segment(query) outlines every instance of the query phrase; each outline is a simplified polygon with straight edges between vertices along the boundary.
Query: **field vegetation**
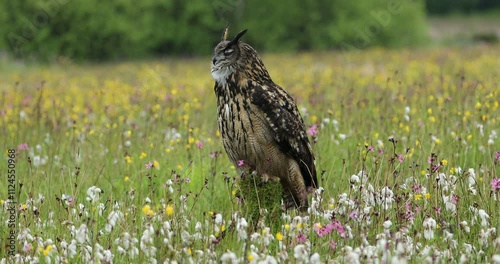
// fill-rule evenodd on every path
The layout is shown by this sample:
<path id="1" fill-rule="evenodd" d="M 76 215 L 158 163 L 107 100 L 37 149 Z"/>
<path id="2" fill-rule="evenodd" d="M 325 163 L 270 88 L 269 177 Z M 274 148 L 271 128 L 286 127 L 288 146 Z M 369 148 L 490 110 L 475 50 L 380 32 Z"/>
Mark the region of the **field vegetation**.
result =
<path id="1" fill-rule="evenodd" d="M 310 210 L 304 213 L 293 210 L 283 212 L 278 226 L 264 216 L 255 227 L 246 220 L 245 203 L 238 196 L 238 171 L 229 161 L 223 149 L 216 123 L 216 103 L 208 58 L 77 65 L 61 63 L 48 66 L 12 66 L 0 73 L 0 144 L 3 149 L 0 171 L 4 175 L 15 152 L 15 189 L 13 197 L 9 197 L 8 179 L 2 175 L 0 194 L 0 263 L 148 263 L 176 261 L 180 263 L 236 263 L 240 262 L 345 263 L 500 263 L 500 175 L 500 99 L 500 46 L 483 46 L 390 51 L 378 49 L 347 53 L 332 52 L 283 55 L 264 54 L 263 59 L 275 82 L 288 90 L 296 99 L 313 142 L 321 186 L 310 198 Z M 15 256 L 9 258 L 9 234 L 15 232 Z M 11 206 L 15 206 L 15 226 L 10 228 Z"/>

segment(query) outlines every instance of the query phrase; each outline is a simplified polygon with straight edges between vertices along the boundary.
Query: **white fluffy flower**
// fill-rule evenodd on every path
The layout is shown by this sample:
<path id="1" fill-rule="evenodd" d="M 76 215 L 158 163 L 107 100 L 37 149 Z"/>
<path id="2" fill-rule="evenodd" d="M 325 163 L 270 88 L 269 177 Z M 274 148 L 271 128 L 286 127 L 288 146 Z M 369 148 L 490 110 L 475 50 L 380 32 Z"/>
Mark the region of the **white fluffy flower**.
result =
<path id="1" fill-rule="evenodd" d="M 133 258 L 139 254 L 139 250 L 137 247 L 138 239 L 134 237 L 133 237 L 127 232 L 123 232 L 119 238 L 115 239 L 114 243 L 118 245 L 117 249 L 120 254 L 127 254 L 132 258 Z"/>
<path id="2" fill-rule="evenodd" d="M 470 233 L 470 226 L 469 228 L 468 223 L 467 221 L 463 221 L 459 223 L 461 224 L 460 225 L 466 233 Z"/>
<path id="3" fill-rule="evenodd" d="M 437 225 L 436 221 L 432 218 L 426 218 L 423 223 L 424 231 L 424 235 L 425 239 L 430 240 L 434 238 L 434 229 L 435 229 Z"/>
<path id="4" fill-rule="evenodd" d="M 236 228 L 238 236 L 238 239 L 242 240 L 246 240 L 247 238 L 247 228 L 248 224 L 245 218 L 241 218 L 237 223 Z"/>
<path id="5" fill-rule="evenodd" d="M 446 196 L 443 195 L 443 201 L 445 204 L 445 208 L 448 212 L 449 211 L 453 213 L 456 213 L 457 208 L 456 207 L 452 200 L 452 195 Z"/>
<path id="6" fill-rule="evenodd" d="M 356 264 L 361 263 L 360 260 L 360 253 L 359 248 L 353 249 L 349 246 L 345 246 L 343 249 L 345 252 L 345 262 L 348 263 Z"/>
<path id="7" fill-rule="evenodd" d="M 478 214 L 481 219 L 481 226 L 486 227 L 488 226 L 488 220 L 490 216 L 487 214 L 485 210 L 481 209 L 479 209 L 478 212 Z"/>
<path id="8" fill-rule="evenodd" d="M 74 231 L 76 231 L 75 233 L 76 241 L 80 244 L 82 244 L 86 242 L 89 242 L 90 240 L 88 236 L 88 229 L 86 225 L 84 224 L 83 224 L 78 228 L 79 229 Z"/>
<path id="9" fill-rule="evenodd" d="M 383 209 L 386 210 L 390 208 L 395 200 L 394 199 L 394 195 L 392 190 L 387 186 L 383 187 L 380 193 L 380 197 L 379 202 L 382 206 Z"/>
<path id="10" fill-rule="evenodd" d="M 223 218 L 221 214 L 217 213 L 215 217 L 215 223 L 216 225 L 220 225 L 223 221 Z"/>
<path id="11" fill-rule="evenodd" d="M 313 253 L 315 254 L 312 254 L 310 258 L 309 263 L 315 264 L 316 263 L 322 263 L 320 257 L 321 256 L 317 253 Z"/>
<path id="12" fill-rule="evenodd" d="M 383 225 L 384 229 L 388 229 L 392 226 L 392 222 L 389 220 L 388 220 L 384 222 Z"/>
<path id="13" fill-rule="evenodd" d="M 302 244 L 299 244 L 294 247 L 294 256 L 299 262 L 302 261 L 308 261 L 309 259 L 309 254 L 306 245 Z"/>
<path id="14" fill-rule="evenodd" d="M 228 250 L 226 253 L 222 254 L 220 261 L 223 263 L 229 263 L 233 264 L 240 263 L 240 262 L 237 257 L 236 254 Z"/>
<path id="15" fill-rule="evenodd" d="M 350 179 L 350 183 L 353 184 L 358 184 L 360 181 L 360 179 L 358 175 L 352 175 Z"/>
<path id="16" fill-rule="evenodd" d="M 91 202 L 95 202 L 99 200 L 100 199 L 100 195 L 102 192 L 103 191 L 99 188 L 95 186 L 91 186 L 87 191 L 87 196 L 86 200 Z"/>
<path id="17" fill-rule="evenodd" d="M 113 229 L 116 224 L 119 220 L 123 219 L 124 216 L 122 212 L 120 211 L 112 211 L 108 216 L 108 222 L 105 226 L 105 228 L 106 232 L 110 233 Z"/>
<path id="18" fill-rule="evenodd" d="M 145 229 L 141 238 L 140 244 L 140 248 L 144 253 L 146 257 L 155 257 L 157 248 L 154 245 L 154 237 L 153 239 L 154 233 L 154 229 L 152 225 L 148 224 Z"/>

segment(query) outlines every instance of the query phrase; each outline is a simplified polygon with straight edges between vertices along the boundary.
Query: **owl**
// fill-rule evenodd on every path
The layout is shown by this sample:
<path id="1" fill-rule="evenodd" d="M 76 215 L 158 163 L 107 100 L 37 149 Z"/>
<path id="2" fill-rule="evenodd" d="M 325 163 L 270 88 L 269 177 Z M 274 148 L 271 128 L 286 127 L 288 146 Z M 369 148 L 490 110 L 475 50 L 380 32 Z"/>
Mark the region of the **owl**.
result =
<path id="1" fill-rule="evenodd" d="M 315 164 L 315 159 L 302 117 L 292 96 L 285 90 L 273 82 L 271 77 L 256 50 L 248 44 L 239 40 L 248 30 L 243 30 L 231 40 L 227 40 L 228 27 L 225 28 L 221 41 L 215 47 L 212 59 L 211 74 L 215 81 L 214 89 L 217 101 L 218 128 L 220 132 L 224 148 L 231 162 L 244 173 L 250 172 L 264 179 L 279 180 L 283 188 L 283 197 L 284 203 L 287 208 L 294 206 L 300 210 L 306 210 L 308 206 L 308 193 L 318 186 Z"/>

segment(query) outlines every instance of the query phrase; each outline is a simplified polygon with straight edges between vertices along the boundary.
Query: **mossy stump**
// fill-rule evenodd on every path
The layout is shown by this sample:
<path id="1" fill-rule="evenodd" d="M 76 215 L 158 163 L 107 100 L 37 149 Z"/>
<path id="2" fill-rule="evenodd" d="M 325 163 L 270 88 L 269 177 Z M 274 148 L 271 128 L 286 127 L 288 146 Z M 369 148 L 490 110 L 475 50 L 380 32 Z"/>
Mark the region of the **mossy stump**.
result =
<path id="1" fill-rule="evenodd" d="M 280 230 L 282 222 L 281 218 L 282 208 L 281 204 L 283 189 L 279 180 L 272 179 L 264 180 L 261 176 L 251 174 L 249 175 L 242 176 L 239 182 L 240 192 L 241 198 L 243 198 L 244 212 L 245 217 L 252 227 L 256 227 L 259 222 L 264 218 L 265 223 L 267 227 L 270 227 L 272 232 L 276 232 Z"/>

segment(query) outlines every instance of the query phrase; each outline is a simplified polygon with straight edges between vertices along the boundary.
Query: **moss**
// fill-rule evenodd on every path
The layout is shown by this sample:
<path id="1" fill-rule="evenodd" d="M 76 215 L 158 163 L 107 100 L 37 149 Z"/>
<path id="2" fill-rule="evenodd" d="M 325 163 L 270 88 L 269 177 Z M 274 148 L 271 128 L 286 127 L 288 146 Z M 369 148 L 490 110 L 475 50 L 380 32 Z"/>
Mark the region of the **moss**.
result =
<path id="1" fill-rule="evenodd" d="M 245 215 L 248 222 L 255 227 L 259 222 L 264 220 L 266 222 L 266 226 L 269 226 L 273 232 L 277 232 L 281 226 L 281 218 L 282 208 L 281 203 L 283 190 L 280 182 L 275 180 L 269 180 L 265 181 L 260 177 L 250 174 L 250 175 L 242 177 L 239 182 L 240 191 L 240 195 L 244 202 Z"/>

